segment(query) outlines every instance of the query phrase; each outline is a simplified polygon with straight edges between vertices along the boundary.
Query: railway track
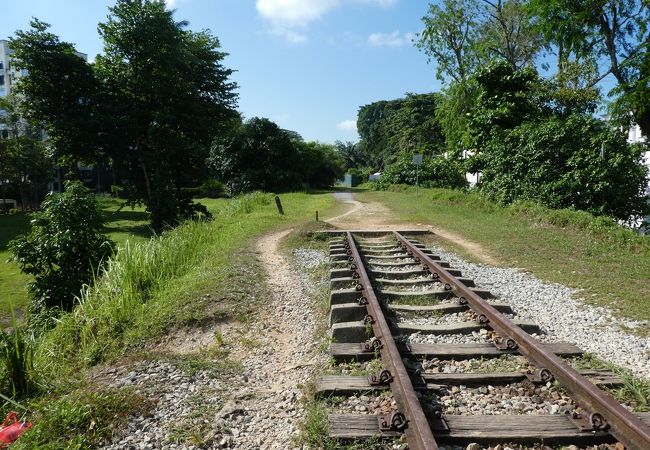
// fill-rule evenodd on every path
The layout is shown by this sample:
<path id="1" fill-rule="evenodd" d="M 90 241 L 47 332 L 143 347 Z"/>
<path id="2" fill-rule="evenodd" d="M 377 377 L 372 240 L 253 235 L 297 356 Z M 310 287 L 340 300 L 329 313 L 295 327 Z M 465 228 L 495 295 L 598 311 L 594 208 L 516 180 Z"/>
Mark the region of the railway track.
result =
<path id="1" fill-rule="evenodd" d="M 440 445 L 501 444 L 587 445 L 617 443 L 631 449 L 650 450 L 650 413 L 631 413 L 603 388 L 619 386 L 623 381 L 607 370 L 580 370 L 572 366 L 572 359 L 582 355 L 582 350 L 568 343 L 547 341 L 534 322 L 519 320 L 506 302 L 494 298 L 430 251 L 416 239 L 407 238 L 400 232 L 358 232 L 340 232 L 330 243 L 331 274 L 330 323 L 333 342 L 330 347 L 331 356 L 336 363 L 360 362 L 377 370 L 369 375 L 335 375 L 323 377 L 317 382 L 317 394 L 323 397 L 360 396 L 367 399 L 382 393 L 381 407 L 373 411 L 362 405 L 360 414 L 330 414 L 330 436 L 342 440 L 404 437 L 410 449 L 437 449 Z"/>

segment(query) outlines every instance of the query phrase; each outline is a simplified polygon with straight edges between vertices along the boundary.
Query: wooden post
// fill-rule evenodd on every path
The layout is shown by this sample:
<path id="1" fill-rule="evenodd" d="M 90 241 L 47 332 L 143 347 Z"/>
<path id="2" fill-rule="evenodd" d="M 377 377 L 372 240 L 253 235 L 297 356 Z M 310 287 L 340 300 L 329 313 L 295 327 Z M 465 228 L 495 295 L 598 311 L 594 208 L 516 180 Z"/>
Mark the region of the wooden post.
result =
<path id="1" fill-rule="evenodd" d="M 319 215 L 317 210 L 315 213 L 315 219 L 318 223 L 319 219 Z"/>
<path id="2" fill-rule="evenodd" d="M 282 206 L 279 196 L 275 195 L 275 200 L 276 204 L 279 214 L 284 215 L 283 207 Z"/>

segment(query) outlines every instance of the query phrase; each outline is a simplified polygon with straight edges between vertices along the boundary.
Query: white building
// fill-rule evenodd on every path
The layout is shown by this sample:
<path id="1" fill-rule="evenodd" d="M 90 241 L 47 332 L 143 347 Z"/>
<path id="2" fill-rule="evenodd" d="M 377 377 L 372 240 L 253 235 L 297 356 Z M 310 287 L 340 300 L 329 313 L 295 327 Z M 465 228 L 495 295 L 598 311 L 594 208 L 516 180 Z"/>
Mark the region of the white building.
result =
<path id="1" fill-rule="evenodd" d="M 632 123 L 628 132 L 628 136 L 627 141 L 630 143 L 646 143 L 646 137 L 644 137 L 640 128 L 636 123 Z M 650 169 L 650 151 L 646 151 L 644 155 L 644 161 L 646 165 Z M 650 179 L 648 182 L 648 187 L 647 192 L 650 196 Z"/>

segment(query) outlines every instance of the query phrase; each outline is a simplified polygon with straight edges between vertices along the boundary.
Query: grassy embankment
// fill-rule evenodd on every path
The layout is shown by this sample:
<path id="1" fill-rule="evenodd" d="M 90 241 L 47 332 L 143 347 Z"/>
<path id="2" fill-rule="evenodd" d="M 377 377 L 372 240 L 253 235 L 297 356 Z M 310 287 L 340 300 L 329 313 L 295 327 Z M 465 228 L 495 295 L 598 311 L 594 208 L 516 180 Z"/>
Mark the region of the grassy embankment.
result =
<path id="1" fill-rule="evenodd" d="M 108 389 L 85 379 L 84 374 L 88 368 L 128 354 L 132 357 L 146 344 L 154 342 L 174 330 L 201 326 L 231 320 L 247 321 L 247 316 L 265 297 L 258 294 L 261 271 L 250 248 L 250 240 L 263 233 L 312 219 L 315 210 L 329 212 L 334 206 L 334 200 L 330 193 L 315 194 L 286 194 L 281 196 L 285 211 L 285 216 L 278 215 L 271 194 L 255 194 L 232 200 L 218 200 L 209 205 L 216 218 L 212 222 L 189 223 L 154 239 L 146 240 L 145 216 L 137 215 L 125 218 L 114 227 L 123 230 L 129 227 L 132 234 L 140 237 L 125 244 L 101 279 L 90 289 L 74 312 L 63 316 L 55 328 L 43 336 L 36 347 L 34 358 L 36 381 L 40 389 L 37 396 L 22 401 L 35 413 L 31 417 L 35 422 L 35 428 L 21 438 L 16 448 L 85 448 L 95 447 L 125 415 L 148 407 L 128 389 Z"/>
<path id="2" fill-rule="evenodd" d="M 20 316 L 28 298 L 27 286 L 30 276 L 21 273 L 16 263 L 9 261 L 11 254 L 7 247 L 9 242 L 21 234 L 27 233 L 30 228 L 30 216 L 27 212 L 11 215 L 0 215 L 0 327 L 12 326 L 11 308 Z M 142 242 L 153 236 L 153 232 L 149 226 L 148 215 L 142 206 L 132 208 L 123 206 L 123 201 L 114 198 L 100 197 L 99 202 L 105 217 L 105 233 L 122 247 L 128 240 L 132 243 Z M 201 199 L 197 201 L 205 205 L 211 211 L 216 211 L 225 200 Z"/>
<path id="3" fill-rule="evenodd" d="M 480 245 L 505 266 L 524 268 L 542 279 L 581 289 L 581 296 L 588 302 L 610 308 L 618 314 L 627 318 L 650 321 L 650 247 L 650 236 L 640 236 L 633 231 L 625 229 L 604 218 L 596 218 L 585 212 L 565 210 L 551 210 L 532 204 L 518 204 L 507 207 L 498 206 L 478 194 L 440 189 L 421 189 L 417 198 L 413 189 L 403 188 L 404 192 L 381 192 L 360 190 L 355 194 L 359 200 L 381 202 L 403 220 L 436 226 L 459 235 Z M 450 242 L 444 243 L 469 259 L 475 259 L 462 247 Z M 650 334 L 650 326 L 637 329 L 639 333 Z"/>

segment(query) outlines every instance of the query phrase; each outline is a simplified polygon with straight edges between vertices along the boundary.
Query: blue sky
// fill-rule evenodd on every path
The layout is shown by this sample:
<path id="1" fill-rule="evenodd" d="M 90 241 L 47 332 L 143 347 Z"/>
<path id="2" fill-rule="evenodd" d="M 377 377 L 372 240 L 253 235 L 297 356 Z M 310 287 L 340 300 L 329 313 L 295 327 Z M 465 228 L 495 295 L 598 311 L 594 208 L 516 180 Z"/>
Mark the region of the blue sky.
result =
<path id="1" fill-rule="evenodd" d="M 416 0 L 168 0 L 168 6 L 176 10 L 175 19 L 189 21 L 191 30 L 210 29 L 220 40 L 224 51 L 230 53 L 224 64 L 237 71 L 233 78 L 240 86 L 239 110 L 248 118 L 257 116 L 270 118 L 283 127 L 299 132 L 305 139 L 331 143 L 337 140 L 358 140 L 355 125 L 359 106 L 378 100 L 401 97 L 407 92 L 421 93 L 439 90 L 440 84 L 435 78 L 435 68 L 427 63 L 425 55 L 412 46 L 411 37 L 421 29 L 421 18 L 426 12 L 428 2 Z M 26 29 L 32 15 L 51 24 L 53 32 L 92 58 L 103 50 L 97 31 L 97 23 L 105 20 L 113 1 L 95 0 L 21 0 L 6 2 L 0 22 L 0 38 L 7 38 L 18 29 Z"/>

